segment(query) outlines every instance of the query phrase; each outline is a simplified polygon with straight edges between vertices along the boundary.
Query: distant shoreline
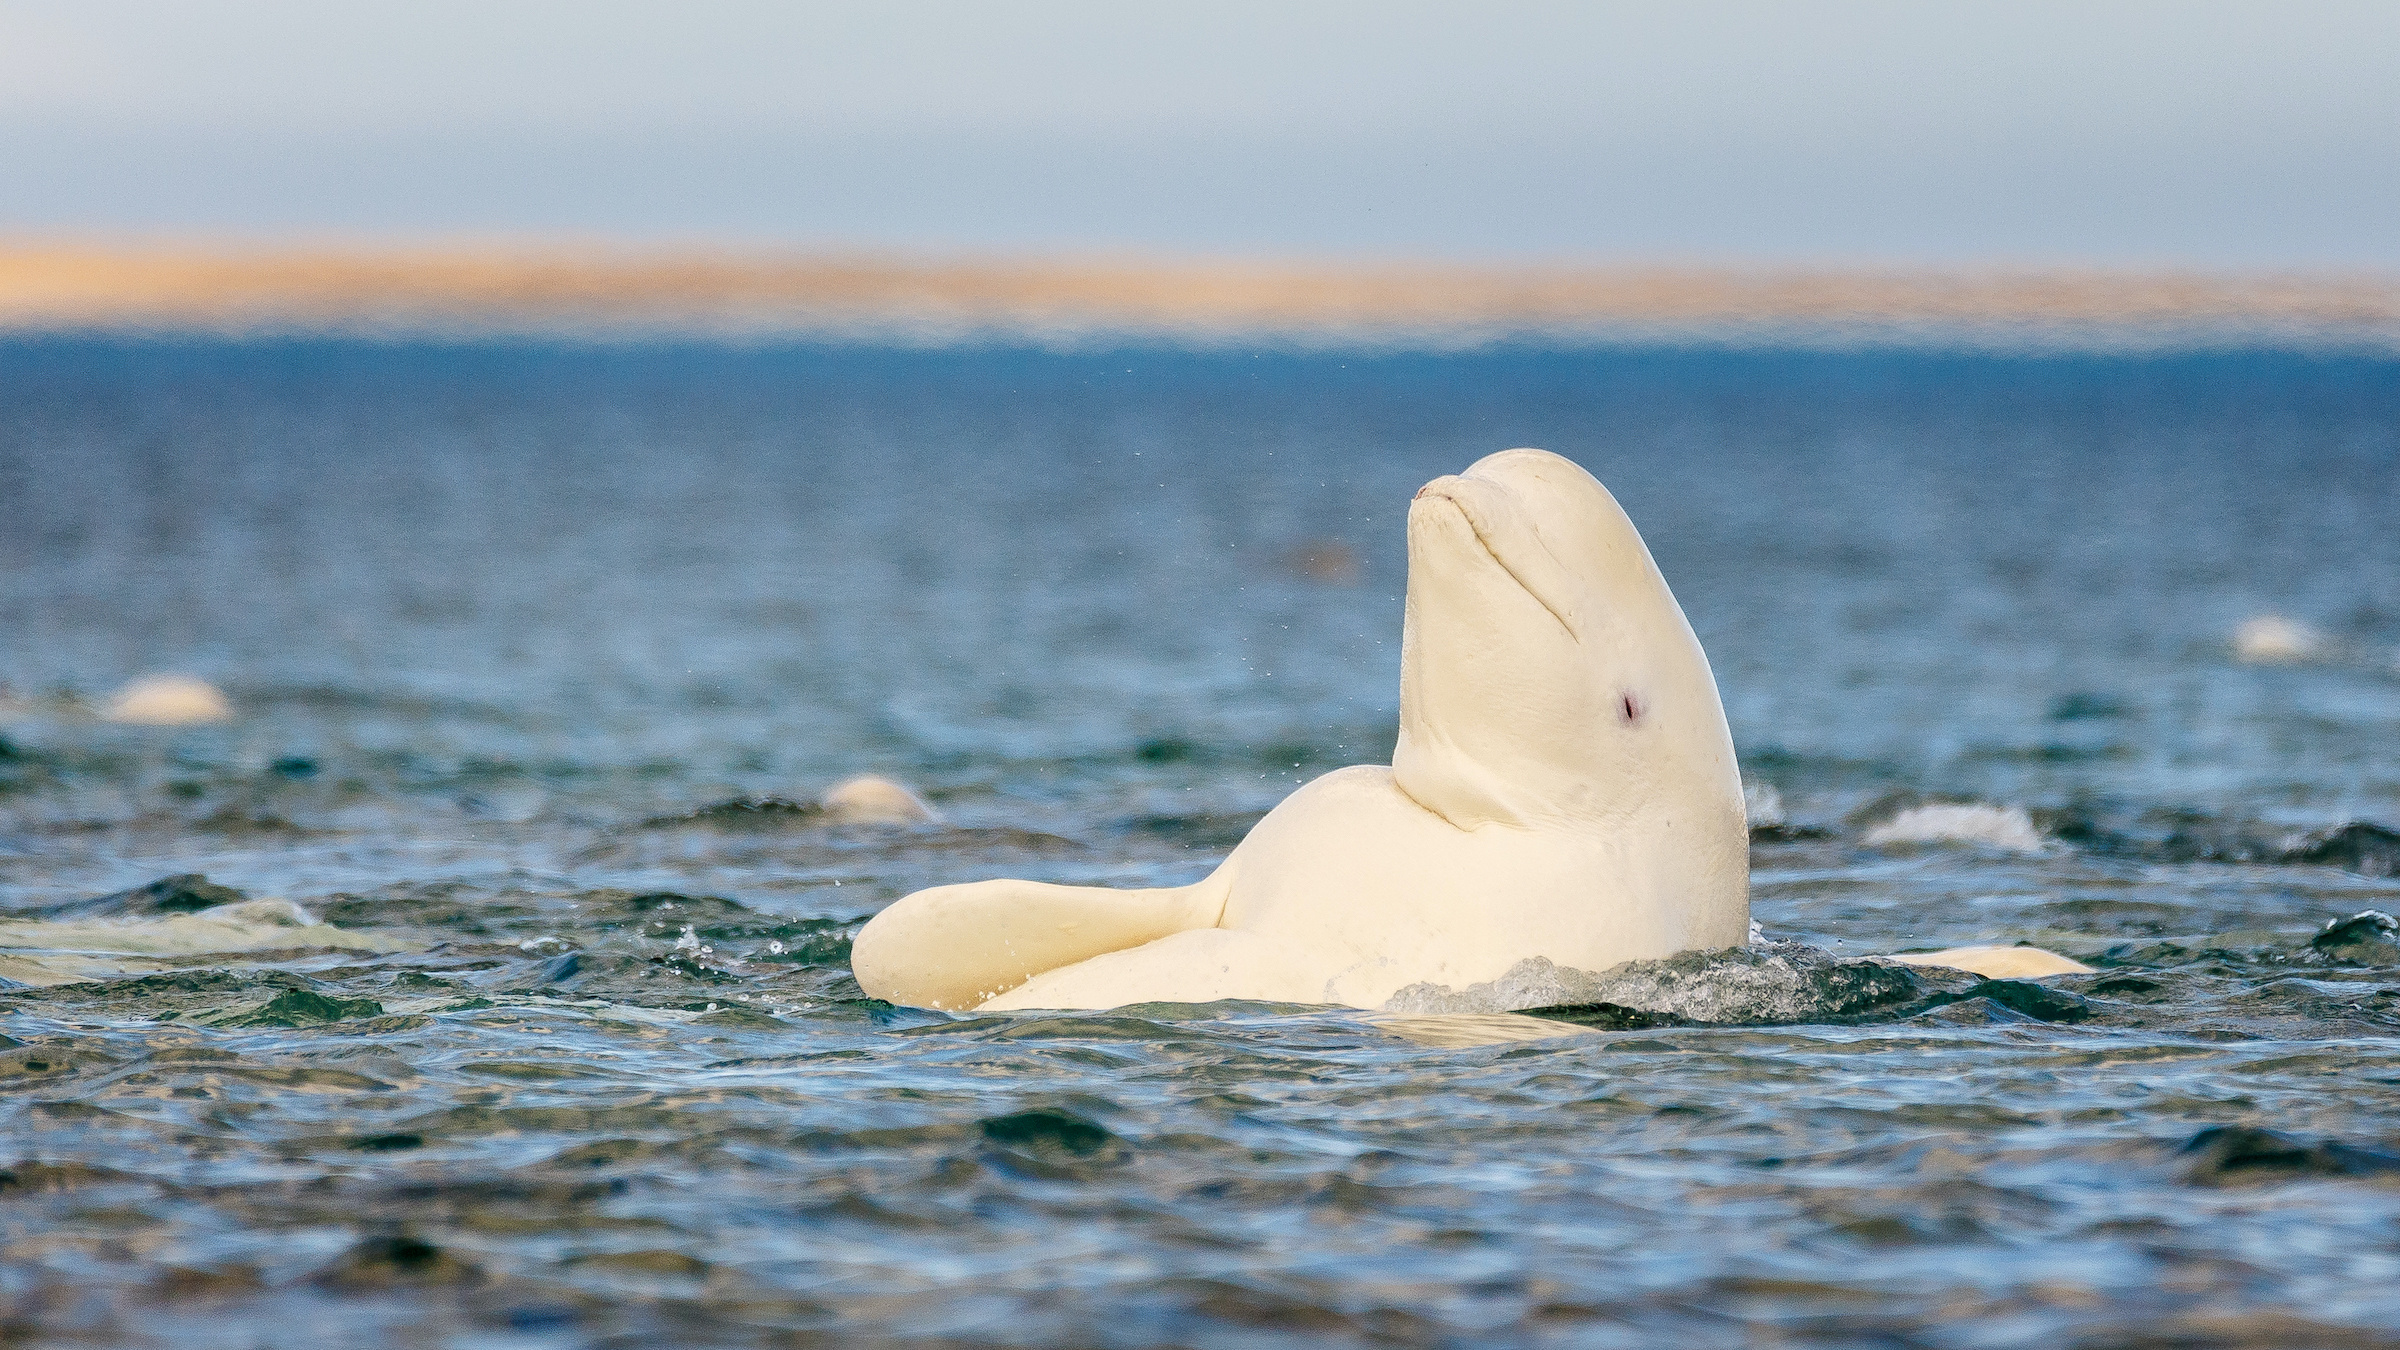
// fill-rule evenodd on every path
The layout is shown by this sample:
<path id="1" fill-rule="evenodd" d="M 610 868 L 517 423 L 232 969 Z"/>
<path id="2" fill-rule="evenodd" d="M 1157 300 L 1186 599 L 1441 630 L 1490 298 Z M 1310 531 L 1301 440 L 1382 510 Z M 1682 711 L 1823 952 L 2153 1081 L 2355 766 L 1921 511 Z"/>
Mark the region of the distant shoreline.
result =
<path id="1" fill-rule="evenodd" d="M 996 339 L 1068 344 L 1129 340 L 1452 347 L 1516 339 L 1657 340 L 2153 349 L 2248 345 L 2400 349 L 2400 274 L 2368 272 L 2245 273 L 2155 270 L 1398 265 L 1053 259 L 945 261 L 886 256 L 593 248 L 112 246 L 0 242 L 0 333 L 468 336 L 815 338 L 937 343 Z"/>

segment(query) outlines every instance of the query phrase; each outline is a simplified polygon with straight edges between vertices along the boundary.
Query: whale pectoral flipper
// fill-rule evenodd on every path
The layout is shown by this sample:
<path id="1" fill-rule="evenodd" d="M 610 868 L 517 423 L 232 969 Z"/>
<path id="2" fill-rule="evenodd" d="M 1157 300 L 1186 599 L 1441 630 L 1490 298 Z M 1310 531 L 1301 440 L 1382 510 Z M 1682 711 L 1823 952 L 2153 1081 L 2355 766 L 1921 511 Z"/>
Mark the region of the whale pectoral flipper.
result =
<path id="1" fill-rule="evenodd" d="M 1014 880 L 998 880 L 930 888 L 897 901 L 864 926 L 853 943 L 852 968 L 863 990 L 871 996 L 909 1005 L 945 1009 L 973 1008 L 1046 972 L 1189 930 L 1213 927 L 1222 915 L 1231 885 L 1225 868 L 1200 882 L 1180 889 L 1117 890 Z"/>
<path id="2" fill-rule="evenodd" d="M 1226 999 L 1292 1001 L 1286 992 L 1295 979 L 1306 979 L 1305 962 L 1295 961 L 1293 952 L 1256 933 L 1215 927 L 1173 933 L 1136 947 L 1108 953 L 1044 973 L 979 1005 L 982 1011 L 1109 1008 L 1138 1002 L 1205 1003 Z"/>

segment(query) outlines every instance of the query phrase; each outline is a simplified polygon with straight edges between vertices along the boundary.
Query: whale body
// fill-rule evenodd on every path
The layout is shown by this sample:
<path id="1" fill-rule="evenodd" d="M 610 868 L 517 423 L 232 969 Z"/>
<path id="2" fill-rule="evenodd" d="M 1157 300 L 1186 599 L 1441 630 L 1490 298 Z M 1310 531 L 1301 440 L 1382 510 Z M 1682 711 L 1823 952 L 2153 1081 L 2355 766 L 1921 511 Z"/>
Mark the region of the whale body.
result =
<path id="1" fill-rule="evenodd" d="M 232 718 L 232 707 L 223 694 L 205 681 L 181 675 L 153 675 L 132 681 L 115 693 L 102 710 L 104 720 L 132 725 L 178 726 L 220 722 Z"/>
<path id="2" fill-rule="evenodd" d="M 1708 660 L 1638 532 L 1605 487 L 1569 459 L 1518 448 L 1426 484 L 1410 506 L 1398 741 L 1391 766 L 1350 766 L 1311 781 L 1269 812 L 1210 877 L 1187 887 L 1124 891 L 1009 880 L 937 887 L 902 898 L 866 924 L 853 945 L 853 973 L 869 995 L 946 1009 L 1088 1008 L 1234 998 L 1376 1008 L 1409 984 L 1466 985 L 1493 980 L 1527 957 L 1598 972 L 1624 961 L 1745 943 L 1749 934 L 1747 828 L 1733 746 Z"/>

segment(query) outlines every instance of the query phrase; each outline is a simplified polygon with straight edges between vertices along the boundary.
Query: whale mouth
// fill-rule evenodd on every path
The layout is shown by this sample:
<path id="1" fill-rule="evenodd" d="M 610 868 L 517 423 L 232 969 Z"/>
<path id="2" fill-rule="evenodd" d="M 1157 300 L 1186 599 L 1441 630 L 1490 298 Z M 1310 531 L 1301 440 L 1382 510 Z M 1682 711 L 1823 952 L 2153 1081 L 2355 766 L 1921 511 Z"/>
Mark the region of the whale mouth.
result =
<path id="1" fill-rule="evenodd" d="M 1458 481 L 1455 477 L 1433 480 L 1420 489 L 1412 501 L 1412 506 L 1429 498 L 1448 505 L 1463 521 L 1481 549 L 1511 580 L 1557 622 L 1572 640 L 1580 642 L 1580 635 L 1557 607 L 1514 566 L 1493 542 L 1493 529 L 1482 519 L 1466 497 L 1449 489 L 1449 485 Z"/>

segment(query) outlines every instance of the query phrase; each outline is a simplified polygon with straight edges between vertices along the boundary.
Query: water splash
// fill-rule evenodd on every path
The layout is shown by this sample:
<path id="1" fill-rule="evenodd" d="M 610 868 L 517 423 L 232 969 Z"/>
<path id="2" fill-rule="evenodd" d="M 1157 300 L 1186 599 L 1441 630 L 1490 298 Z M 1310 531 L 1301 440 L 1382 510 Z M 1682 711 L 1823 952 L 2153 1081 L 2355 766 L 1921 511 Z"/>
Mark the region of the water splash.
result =
<path id="1" fill-rule="evenodd" d="M 1871 847 L 1885 847 L 1930 844 L 1965 844 L 2018 853 L 2039 853 L 2047 846 L 2026 808 L 1978 803 L 1933 803 L 1906 808 L 1889 819 L 1869 827 L 1862 840 Z"/>
<path id="2" fill-rule="evenodd" d="M 1975 979 L 1960 972 L 1918 969 L 1874 958 L 1844 958 L 1802 943 L 1768 940 L 1746 947 L 1681 953 L 1664 959 L 1627 962 L 1599 974 L 1561 966 L 1539 956 L 1519 962 L 1498 979 L 1457 990 L 1425 982 L 1394 993 L 1384 1010 L 1407 1013 L 1493 1013 L 1545 1008 L 1609 1006 L 1680 1022 L 1722 1025 L 1752 1025 L 1835 1022 L 1922 1005 L 1939 993 L 1971 987 Z"/>

